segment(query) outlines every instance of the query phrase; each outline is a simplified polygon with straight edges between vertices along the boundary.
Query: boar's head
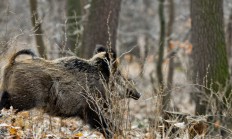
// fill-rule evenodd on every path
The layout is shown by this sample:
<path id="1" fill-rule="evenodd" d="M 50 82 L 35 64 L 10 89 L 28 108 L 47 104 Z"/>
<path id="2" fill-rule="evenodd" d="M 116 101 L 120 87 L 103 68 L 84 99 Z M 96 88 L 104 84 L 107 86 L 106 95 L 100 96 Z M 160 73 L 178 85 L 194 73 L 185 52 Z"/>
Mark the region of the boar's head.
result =
<path id="1" fill-rule="evenodd" d="M 118 62 L 116 53 L 114 50 L 106 48 L 105 47 L 101 45 L 97 45 L 95 49 L 94 54 L 96 54 L 101 52 L 105 52 L 109 55 L 106 56 L 108 63 L 110 67 L 112 77 L 111 78 L 111 82 L 110 84 L 112 88 L 110 88 L 117 91 L 120 98 L 132 98 L 136 100 L 137 100 L 140 98 L 141 94 L 136 90 L 134 82 L 130 79 L 126 78 L 125 76 L 121 74 L 121 72 L 118 68 L 118 66 L 119 62 Z"/>
<path id="2" fill-rule="evenodd" d="M 123 75 L 122 75 L 120 71 L 116 71 L 115 75 L 112 80 L 113 80 L 112 86 L 113 85 L 115 90 L 117 91 L 120 98 L 132 98 L 136 100 L 137 100 L 140 98 L 141 94 L 138 92 L 132 79 L 129 79 L 127 78 Z"/>

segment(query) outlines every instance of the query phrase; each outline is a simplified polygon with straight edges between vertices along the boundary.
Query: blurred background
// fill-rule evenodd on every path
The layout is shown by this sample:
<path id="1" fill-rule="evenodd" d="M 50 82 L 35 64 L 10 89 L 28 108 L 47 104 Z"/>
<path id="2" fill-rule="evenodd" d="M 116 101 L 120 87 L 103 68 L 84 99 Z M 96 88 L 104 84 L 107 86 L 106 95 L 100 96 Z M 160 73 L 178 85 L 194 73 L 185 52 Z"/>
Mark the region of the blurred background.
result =
<path id="1" fill-rule="evenodd" d="M 142 138 L 148 138 L 153 136 L 147 134 L 153 118 L 160 116 L 164 118 L 163 114 L 163 110 L 167 110 L 173 112 L 177 112 L 181 115 L 206 115 L 228 117 L 231 121 L 232 114 L 231 103 L 225 103 L 224 98 L 230 100 L 230 80 L 232 65 L 231 55 L 232 39 L 232 0 L 206 0 L 203 2 L 200 0 L 1 0 L 0 5 L 0 67 L 2 68 L 6 64 L 8 59 L 13 53 L 25 48 L 29 48 L 42 57 L 48 59 L 55 59 L 61 57 L 75 55 L 86 59 L 90 58 L 96 45 L 100 44 L 113 49 L 117 51 L 117 56 L 120 61 L 120 68 L 128 78 L 132 78 L 135 81 L 137 89 L 143 94 L 140 100 L 130 102 L 131 129 L 140 129 L 143 131 L 137 131 L 133 137 Z M 223 118 L 214 118 L 210 123 L 215 123 L 219 121 L 219 125 L 225 127 L 231 135 L 231 130 Z M 137 132 L 145 135 L 137 136 Z"/>

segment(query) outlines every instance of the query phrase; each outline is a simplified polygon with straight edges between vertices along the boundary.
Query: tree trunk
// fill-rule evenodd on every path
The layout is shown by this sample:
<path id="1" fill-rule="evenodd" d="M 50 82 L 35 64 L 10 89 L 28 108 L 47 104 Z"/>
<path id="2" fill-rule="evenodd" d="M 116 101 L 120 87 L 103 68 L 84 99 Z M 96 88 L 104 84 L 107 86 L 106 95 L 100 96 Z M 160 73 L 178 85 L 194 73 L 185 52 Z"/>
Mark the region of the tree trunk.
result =
<path id="1" fill-rule="evenodd" d="M 91 4 L 90 13 L 88 20 L 84 29 L 82 45 L 82 47 L 80 51 L 83 52 L 81 56 L 87 58 L 91 57 L 92 54 L 96 45 L 96 44 L 100 44 L 106 46 L 115 50 L 116 41 L 117 33 L 118 20 L 119 16 L 120 6 L 121 0 L 92 0 Z"/>
<path id="2" fill-rule="evenodd" d="M 66 47 L 70 49 L 71 51 L 77 55 L 77 47 L 79 46 L 81 39 L 80 33 L 77 33 L 77 30 L 80 30 L 80 25 L 81 17 L 82 13 L 81 2 L 80 0 L 67 0 L 67 15 L 68 19 L 67 24 L 67 42 Z"/>
<path id="3" fill-rule="evenodd" d="M 223 86 L 225 86 L 227 80 L 229 79 L 228 62 L 226 54 L 226 48 L 224 31 L 223 16 L 223 0 L 191 0 L 191 8 L 192 30 L 191 42 L 193 46 L 192 55 L 191 54 L 192 61 L 191 63 L 193 64 L 192 69 L 193 70 L 192 79 L 194 83 L 202 85 L 206 87 L 211 88 L 216 92 L 218 91 L 219 87 L 218 83 Z M 206 110 L 207 102 L 201 104 L 201 100 L 199 96 L 196 96 L 196 114 L 205 114 Z M 207 90 L 203 88 L 199 88 L 202 90 L 207 92 Z"/>
<path id="4" fill-rule="evenodd" d="M 173 82 L 174 68 L 174 59 L 175 53 L 172 53 L 169 60 L 168 72 L 167 81 L 167 87 L 165 91 L 165 95 L 163 99 L 163 103 L 164 109 L 168 109 L 171 95 L 172 86 Z M 169 8 L 168 6 L 169 18 L 168 16 L 169 20 L 167 26 L 167 36 L 168 40 L 167 38 L 168 52 L 170 53 L 173 49 L 171 42 L 172 39 L 171 36 L 173 29 L 174 18 L 175 16 L 174 2 L 173 0 L 169 0 Z"/>
<path id="5" fill-rule="evenodd" d="M 158 56 L 159 56 L 157 65 L 156 69 L 157 67 L 157 73 L 158 83 L 159 83 L 158 85 L 161 91 L 163 91 L 163 85 L 164 87 L 163 78 L 162 68 L 163 62 L 164 49 L 165 41 L 165 25 L 164 8 L 164 0 L 159 0 L 159 12 L 160 28 L 160 32 L 159 45 Z"/>
<path id="6" fill-rule="evenodd" d="M 39 21 L 39 18 L 37 8 L 37 0 L 30 0 L 30 4 L 31 16 L 32 25 L 34 29 L 36 43 L 38 51 L 41 57 L 44 57 L 45 59 L 47 58 L 46 54 L 46 50 L 43 40 L 42 36 L 43 34 L 42 28 L 41 21 Z"/>
<path id="7" fill-rule="evenodd" d="M 141 71 L 144 71 L 145 66 L 144 62 L 145 64 L 148 54 L 150 45 L 152 45 L 149 42 L 149 35 L 146 33 L 144 33 L 142 37 L 144 37 L 143 39 L 145 44 L 143 45 L 145 46 L 141 45 L 139 46 L 140 58 Z M 143 12 L 148 15 L 149 15 L 150 10 L 153 8 L 150 0 L 145 0 L 144 2 L 143 0 L 144 8 Z M 148 23 L 144 25 L 146 26 L 144 27 L 146 31 L 147 31 L 151 30 L 149 25 Z M 144 78 L 144 72 L 141 72 L 140 77 L 143 78 Z"/>
<path id="8" fill-rule="evenodd" d="M 231 10 L 231 14 L 230 12 L 229 20 L 226 31 L 228 32 L 226 32 L 227 38 L 226 36 L 227 44 L 227 53 L 229 61 L 230 70 L 232 71 L 232 62 L 231 57 L 232 43 L 232 8 Z"/>

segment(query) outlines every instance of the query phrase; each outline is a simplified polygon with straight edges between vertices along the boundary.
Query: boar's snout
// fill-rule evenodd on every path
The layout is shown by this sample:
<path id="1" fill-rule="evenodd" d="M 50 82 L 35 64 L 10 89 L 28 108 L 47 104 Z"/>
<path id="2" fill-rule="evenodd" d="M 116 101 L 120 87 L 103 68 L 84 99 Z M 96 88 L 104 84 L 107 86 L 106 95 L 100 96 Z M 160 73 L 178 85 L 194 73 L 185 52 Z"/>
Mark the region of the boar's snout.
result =
<path id="1" fill-rule="evenodd" d="M 127 91 L 129 95 L 129 98 L 133 98 L 133 99 L 137 100 L 141 97 L 141 93 L 139 93 L 136 89 L 130 90 L 132 89 L 128 89 Z"/>

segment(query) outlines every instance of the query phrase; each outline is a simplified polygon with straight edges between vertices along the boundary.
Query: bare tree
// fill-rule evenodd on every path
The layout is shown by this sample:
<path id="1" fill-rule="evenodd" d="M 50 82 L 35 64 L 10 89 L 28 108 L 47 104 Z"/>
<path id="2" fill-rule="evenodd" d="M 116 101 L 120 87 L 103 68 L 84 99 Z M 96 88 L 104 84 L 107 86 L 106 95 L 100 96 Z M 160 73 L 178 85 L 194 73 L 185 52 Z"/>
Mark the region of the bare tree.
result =
<path id="1" fill-rule="evenodd" d="M 92 0 L 91 5 L 90 14 L 88 18 L 88 20 L 84 28 L 82 46 L 80 50 L 81 54 L 80 53 L 81 57 L 85 57 L 88 58 L 91 56 L 96 45 L 97 44 L 106 45 L 104 46 L 110 47 L 115 50 L 117 32 L 118 22 L 121 0 Z"/>
<path id="2" fill-rule="evenodd" d="M 32 25 L 34 29 L 36 43 L 38 50 L 39 54 L 46 59 L 47 58 L 46 54 L 46 50 L 43 39 L 42 35 L 43 33 L 42 28 L 42 24 L 40 20 L 39 21 L 39 17 L 37 9 L 37 0 L 32 0 L 28 1 L 30 2 L 31 18 Z"/>

